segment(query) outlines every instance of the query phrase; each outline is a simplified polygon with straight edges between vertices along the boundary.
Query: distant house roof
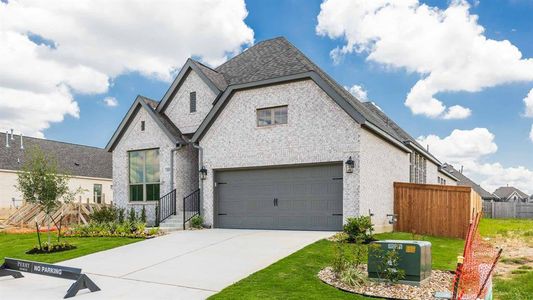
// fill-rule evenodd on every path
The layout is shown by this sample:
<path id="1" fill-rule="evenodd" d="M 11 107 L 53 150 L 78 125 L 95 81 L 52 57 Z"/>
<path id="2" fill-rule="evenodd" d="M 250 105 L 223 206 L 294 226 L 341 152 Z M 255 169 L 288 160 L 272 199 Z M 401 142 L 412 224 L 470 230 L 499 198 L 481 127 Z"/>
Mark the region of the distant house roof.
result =
<path id="1" fill-rule="evenodd" d="M 494 192 L 494 194 L 503 199 L 507 199 L 508 198 L 515 192 L 523 199 L 526 199 L 530 197 L 527 194 L 516 188 L 511 186 L 504 186 L 506 187 L 501 187 L 497 188 Z"/>
<path id="2" fill-rule="evenodd" d="M 29 137 L 23 137 L 23 150 L 20 146 L 20 135 L 15 135 L 13 141 L 10 134 L 8 136 L 10 148 L 6 147 L 6 133 L 0 133 L 0 169 L 17 171 L 21 169 L 24 163 L 27 159 L 28 150 L 36 146 L 40 147 L 46 155 L 52 155 L 57 161 L 59 169 L 72 176 L 77 176 L 103 178 L 112 178 L 112 155 L 104 149 L 94 147 Z"/>
<path id="3" fill-rule="evenodd" d="M 464 186 L 470 186 L 475 191 L 484 199 L 491 199 L 496 198 L 494 195 L 484 189 L 478 184 L 473 181 L 467 177 L 462 173 L 454 168 L 452 165 L 448 164 L 443 164 L 442 168 L 453 175 L 458 179 L 457 184 L 457 185 Z"/>

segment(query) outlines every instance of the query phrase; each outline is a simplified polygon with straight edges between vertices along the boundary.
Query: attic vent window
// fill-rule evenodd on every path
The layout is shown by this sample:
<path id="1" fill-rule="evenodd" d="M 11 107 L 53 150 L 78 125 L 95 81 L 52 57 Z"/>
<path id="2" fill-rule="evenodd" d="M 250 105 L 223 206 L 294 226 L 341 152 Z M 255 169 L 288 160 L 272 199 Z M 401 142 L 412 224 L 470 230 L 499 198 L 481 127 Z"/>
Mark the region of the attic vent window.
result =
<path id="1" fill-rule="evenodd" d="M 145 131 L 145 121 L 141 121 L 141 131 Z"/>
<path id="2" fill-rule="evenodd" d="M 197 109 L 196 104 L 196 92 L 191 92 L 190 95 L 190 113 L 192 113 L 196 112 Z"/>

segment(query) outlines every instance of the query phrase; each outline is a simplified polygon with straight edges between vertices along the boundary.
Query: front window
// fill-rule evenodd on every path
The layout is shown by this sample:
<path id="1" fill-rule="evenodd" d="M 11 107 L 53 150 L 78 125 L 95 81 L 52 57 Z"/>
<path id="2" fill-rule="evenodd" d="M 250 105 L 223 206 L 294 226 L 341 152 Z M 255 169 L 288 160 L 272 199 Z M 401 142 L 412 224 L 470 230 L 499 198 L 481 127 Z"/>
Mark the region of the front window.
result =
<path id="1" fill-rule="evenodd" d="M 129 182 L 130 186 L 129 193 L 129 197 L 130 201 L 150 201 L 159 200 L 160 179 L 159 168 L 159 149 L 149 149 L 151 150 L 131 151 L 129 153 Z"/>
<path id="2" fill-rule="evenodd" d="M 283 124 L 287 124 L 288 120 L 288 106 L 280 106 L 276 107 L 257 109 L 257 126 L 261 127 L 264 126 Z"/>
<path id="3" fill-rule="evenodd" d="M 93 193 L 94 197 L 93 201 L 97 203 L 101 203 L 102 201 L 102 184 L 94 184 L 93 187 Z"/>

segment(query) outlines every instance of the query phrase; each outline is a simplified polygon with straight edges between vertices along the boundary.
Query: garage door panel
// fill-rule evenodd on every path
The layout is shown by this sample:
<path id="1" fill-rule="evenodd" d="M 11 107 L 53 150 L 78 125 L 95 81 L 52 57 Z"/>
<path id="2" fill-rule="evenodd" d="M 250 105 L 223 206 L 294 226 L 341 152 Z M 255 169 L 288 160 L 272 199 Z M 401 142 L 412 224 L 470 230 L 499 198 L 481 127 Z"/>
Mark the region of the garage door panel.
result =
<path id="1" fill-rule="evenodd" d="M 224 184 L 218 184 L 215 190 L 217 201 L 217 215 L 216 226 L 226 228 L 288 229 L 299 230 L 342 230 L 342 204 L 342 164 L 313 166 L 231 171 L 217 172 L 215 180 Z M 277 198 L 277 207 L 273 204 Z"/>

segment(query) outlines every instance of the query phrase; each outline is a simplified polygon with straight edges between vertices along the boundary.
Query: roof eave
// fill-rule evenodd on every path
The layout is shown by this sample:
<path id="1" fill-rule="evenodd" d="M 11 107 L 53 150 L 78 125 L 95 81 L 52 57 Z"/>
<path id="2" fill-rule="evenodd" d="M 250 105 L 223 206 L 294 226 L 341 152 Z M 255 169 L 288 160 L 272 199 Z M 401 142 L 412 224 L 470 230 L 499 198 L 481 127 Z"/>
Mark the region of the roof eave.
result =
<path id="1" fill-rule="evenodd" d="M 442 166 L 442 163 L 432 155 L 426 150 L 422 148 L 417 144 L 409 140 L 404 142 L 405 143 L 416 149 L 422 155 L 427 159 L 431 160 L 432 162 L 436 164 L 440 167 Z"/>
<path id="2" fill-rule="evenodd" d="M 446 170 L 442 167 L 440 166 L 438 169 L 438 171 L 451 178 L 455 180 L 455 181 L 459 181 L 459 179 Z"/>
<path id="3" fill-rule="evenodd" d="M 381 129 L 375 125 L 369 122 L 364 122 L 366 123 L 361 124 L 361 126 L 371 131 L 387 141 L 394 146 L 407 153 L 412 153 L 412 150 L 410 149 L 401 142 L 397 140 Z"/>

